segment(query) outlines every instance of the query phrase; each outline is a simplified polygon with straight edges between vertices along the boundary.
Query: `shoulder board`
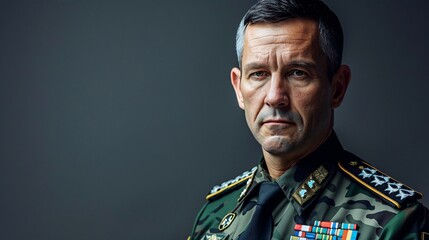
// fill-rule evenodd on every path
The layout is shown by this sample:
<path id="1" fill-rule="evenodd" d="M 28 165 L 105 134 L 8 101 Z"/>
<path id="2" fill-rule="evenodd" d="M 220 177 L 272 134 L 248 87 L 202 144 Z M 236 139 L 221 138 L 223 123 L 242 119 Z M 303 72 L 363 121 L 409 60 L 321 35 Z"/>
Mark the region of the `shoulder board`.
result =
<path id="1" fill-rule="evenodd" d="M 219 185 L 214 186 L 206 197 L 207 200 L 209 200 L 216 196 L 218 196 L 222 193 L 226 193 L 230 190 L 234 189 L 242 185 L 247 181 L 245 180 L 251 179 L 253 175 L 256 172 L 257 168 L 256 166 L 249 171 L 247 171 L 238 176 Z"/>
<path id="2" fill-rule="evenodd" d="M 401 209 L 405 207 L 410 203 L 414 202 L 418 199 L 422 198 L 422 194 L 401 183 L 377 169 L 366 162 L 355 157 L 353 160 L 341 161 L 338 164 L 340 169 L 347 175 L 367 189 L 380 197 L 391 206 Z"/>

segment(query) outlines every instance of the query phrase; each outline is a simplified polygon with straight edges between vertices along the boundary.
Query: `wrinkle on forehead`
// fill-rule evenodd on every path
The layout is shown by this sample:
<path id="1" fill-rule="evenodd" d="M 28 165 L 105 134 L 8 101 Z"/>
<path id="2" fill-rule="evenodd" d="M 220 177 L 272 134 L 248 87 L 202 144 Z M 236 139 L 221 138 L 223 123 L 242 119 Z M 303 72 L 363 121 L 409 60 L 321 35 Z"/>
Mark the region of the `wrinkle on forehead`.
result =
<path id="1" fill-rule="evenodd" d="M 319 37 L 317 24 L 314 21 L 305 19 L 292 19 L 276 23 L 258 23 L 249 25 L 246 31 L 243 56 L 250 54 L 254 60 L 268 62 L 271 54 L 271 58 L 279 55 L 292 56 L 288 54 L 306 55 L 318 50 L 321 50 L 318 39 Z"/>
<path id="2" fill-rule="evenodd" d="M 262 42 L 269 41 L 267 42 L 277 43 L 282 41 L 287 40 L 286 42 L 292 42 L 297 41 L 310 40 L 315 37 L 318 37 L 318 34 L 313 34 L 317 32 L 318 27 L 315 21 L 304 19 L 290 19 L 288 20 L 275 23 L 260 23 L 252 24 L 248 25 L 247 29 L 251 28 L 258 29 L 258 31 L 246 31 L 245 35 L 247 36 L 244 38 L 250 42 L 259 40 Z M 287 26 L 286 28 L 285 23 Z"/>
<path id="3" fill-rule="evenodd" d="M 266 33 L 263 36 L 261 32 L 251 32 L 253 33 L 257 33 L 257 35 L 255 34 L 249 34 L 248 38 L 246 38 L 246 40 L 247 46 L 251 48 L 259 46 L 274 45 L 278 45 L 299 44 L 297 43 L 303 44 L 307 43 L 312 42 L 313 38 L 312 34 L 300 33 L 295 33 L 273 34 Z"/>

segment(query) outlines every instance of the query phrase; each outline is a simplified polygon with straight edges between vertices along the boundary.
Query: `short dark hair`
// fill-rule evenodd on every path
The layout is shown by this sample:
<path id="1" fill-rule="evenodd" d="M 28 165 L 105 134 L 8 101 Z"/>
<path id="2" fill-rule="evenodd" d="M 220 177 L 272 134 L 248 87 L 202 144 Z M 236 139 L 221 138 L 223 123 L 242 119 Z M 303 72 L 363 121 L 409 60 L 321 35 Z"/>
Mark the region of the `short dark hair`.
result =
<path id="1" fill-rule="evenodd" d="M 275 23 L 294 18 L 300 18 L 313 20 L 318 23 L 321 49 L 328 59 L 328 74 L 331 78 L 341 64 L 343 47 L 343 30 L 336 14 L 330 10 L 328 6 L 319 0 L 260 0 L 251 7 L 240 22 L 236 37 L 236 47 L 239 66 L 241 67 L 242 54 L 243 50 L 245 30 L 249 24 L 258 23 Z"/>

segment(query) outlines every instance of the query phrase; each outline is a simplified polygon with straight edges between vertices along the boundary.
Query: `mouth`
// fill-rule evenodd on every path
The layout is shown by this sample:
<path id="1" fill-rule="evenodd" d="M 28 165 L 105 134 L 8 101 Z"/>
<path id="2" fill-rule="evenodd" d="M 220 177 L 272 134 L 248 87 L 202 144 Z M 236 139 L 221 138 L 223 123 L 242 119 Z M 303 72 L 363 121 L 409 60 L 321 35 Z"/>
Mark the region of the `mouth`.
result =
<path id="1" fill-rule="evenodd" d="M 267 119 L 262 122 L 262 125 L 266 124 L 273 125 L 288 125 L 293 124 L 293 122 L 282 119 Z"/>

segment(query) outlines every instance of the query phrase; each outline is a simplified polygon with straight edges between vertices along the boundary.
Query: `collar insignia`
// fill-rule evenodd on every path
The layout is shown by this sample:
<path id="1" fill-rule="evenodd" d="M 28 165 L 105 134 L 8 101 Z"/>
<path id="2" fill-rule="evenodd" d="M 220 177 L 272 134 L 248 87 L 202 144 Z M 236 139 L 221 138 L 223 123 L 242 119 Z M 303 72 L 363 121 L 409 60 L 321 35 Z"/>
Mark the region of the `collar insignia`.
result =
<path id="1" fill-rule="evenodd" d="M 324 180 L 327 176 L 328 175 L 328 171 L 322 166 L 321 166 L 315 170 L 297 189 L 294 193 L 293 197 L 301 206 L 307 202 L 308 200 L 312 198 L 321 187 L 321 185 Z"/>

